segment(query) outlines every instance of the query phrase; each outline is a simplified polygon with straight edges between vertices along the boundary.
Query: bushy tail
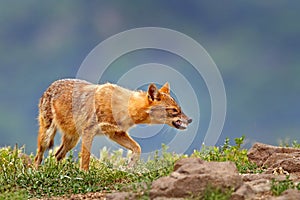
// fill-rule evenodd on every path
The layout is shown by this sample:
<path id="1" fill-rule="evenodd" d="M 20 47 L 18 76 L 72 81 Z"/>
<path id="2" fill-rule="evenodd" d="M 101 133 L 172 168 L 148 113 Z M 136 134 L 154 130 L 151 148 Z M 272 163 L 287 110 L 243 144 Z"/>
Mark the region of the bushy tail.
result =
<path id="1" fill-rule="evenodd" d="M 54 139 L 56 132 L 56 126 L 54 122 L 52 120 L 49 126 L 48 124 L 47 124 L 42 116 L 39 116 L 39 126 L 40 124 L 39 130 L 37 144 L 37 153 L 35 159 L 35 164 L 36 168 L 41 164 L 45 150 L 46 150 L 53 147 L 54 143 Z"/>

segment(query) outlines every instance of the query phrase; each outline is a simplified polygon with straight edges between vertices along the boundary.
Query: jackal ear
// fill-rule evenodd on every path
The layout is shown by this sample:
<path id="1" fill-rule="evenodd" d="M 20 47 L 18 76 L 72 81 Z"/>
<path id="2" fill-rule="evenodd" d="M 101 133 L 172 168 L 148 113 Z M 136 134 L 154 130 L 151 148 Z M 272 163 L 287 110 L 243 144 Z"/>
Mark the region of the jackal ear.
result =
<path id="1" fill-rule="evenodd" d="M 170 94 L 170 87 L 168 82 L 166 82 L 160 89 L 159 91 L 163 93 Z"/>
<path id="2" fill-rule="evenodd" d="M 159 99 L 159 95 L 160 95 L 158 90 L 155 84 L 154 85 L 153 83 L 149 85 L 148 92 L 148 98 L 151 102 L 152 101 Z"/>

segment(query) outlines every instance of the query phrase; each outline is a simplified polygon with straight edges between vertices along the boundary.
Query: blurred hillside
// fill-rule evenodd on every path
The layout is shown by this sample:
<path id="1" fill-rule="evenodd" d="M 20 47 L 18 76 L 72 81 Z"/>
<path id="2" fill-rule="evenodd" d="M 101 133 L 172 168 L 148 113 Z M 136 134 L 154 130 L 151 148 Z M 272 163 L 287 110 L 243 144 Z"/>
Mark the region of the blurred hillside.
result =
<path id="1" fill-rule="evenodd" d="M 115 34 L 132 28 L 150 26 L 164 27 L 176 30 L 188 35 L 196 40 L 206 49 L 217 65 L 222 75 L 226 89 L 228 109 L 225 125 L 220 140 L 222 144 L 225 137 L 237 137 L 243 134 L 248 138 L 249 142 L 258 141 L 275 144 L 281 139 L 300 140 L 300 106 L 299 102 L 300 98 L 300 22 L 300 1 L 289 1 L 232 1 L 221 4 L 216 1 L 183 1 L 133 1 L 129 2 L 121 1 L 63 1 L 59 3 L 55 1 L 40 2 L 31 0 L 25 1 L 16 1 L 12 0 L 0 2 L 0 146 L 13 145 L 17 143 L 21 145 L 25 144 L 28 152 L 35 151 L 36 146 L 37 124 L 36 118 L 38 101 L 43 92 L 52 81 L 66 77 L 75 77 L 78 69 L 83 60 L 92 49 L 103 40 Z M 193 144 L 194 148 L 200 147 L 200 144 Z"/>

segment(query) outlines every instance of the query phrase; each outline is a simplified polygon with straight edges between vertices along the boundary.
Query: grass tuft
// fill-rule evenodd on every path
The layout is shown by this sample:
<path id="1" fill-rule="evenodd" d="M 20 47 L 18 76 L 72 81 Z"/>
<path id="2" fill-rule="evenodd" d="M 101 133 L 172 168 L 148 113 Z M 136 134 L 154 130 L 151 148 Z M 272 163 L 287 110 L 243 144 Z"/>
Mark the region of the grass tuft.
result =
<path id="1" fill-rule="evenodd" d="M 235 138 L 235 145 L 230 145 L 230 141 L 229 138 L 226 138 L 224 143 L 223 146 L 219 147 L 209 147 L 203 146 L 202 150 L 200 151 L 195 150 L 193 154 L 192 153 L 192 157 L 197 157 L 207 161 L 231 161 L 235 163 L 239 172 L 242 173 L 261 173 L 262 169 L 258 168 L 256 164 L 249 161 L 247 155 L 247 149 L 242 149 L 242 145 L 244 142 L 245 137 L 243 136 L 239 138 Z"/>
<path id="2" fill-rule="evenodd" d="M 278 196 L 282 194 L 285 191 L 289 189 L 296 189 L 300 190 L 300 183 L 296 184 L 290 179 L 290 176 L 286 176 L 286 179 L 281 181 L 273 179 L 271 183 L 271 193 L 272 191 L 273 195 Z"/>

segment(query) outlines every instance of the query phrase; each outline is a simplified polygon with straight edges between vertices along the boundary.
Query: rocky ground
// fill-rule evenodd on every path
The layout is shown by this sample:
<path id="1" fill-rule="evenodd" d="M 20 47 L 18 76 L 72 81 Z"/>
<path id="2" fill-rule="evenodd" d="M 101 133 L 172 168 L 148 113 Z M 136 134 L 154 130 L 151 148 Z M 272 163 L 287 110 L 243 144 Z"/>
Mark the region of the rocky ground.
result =
<path id="1" fill-rule="evenodd" d="M 277 147 L 259 143 L 256 143 L 248 152 L 248 156 L 249 160 L 255 163 L 260 167 L 266 168 L 263 173 L 257 174 L 239 174 L 235 165 L 231 162 L 206 162 L 196 158 L 191 158 L 180 160 L 175 164 L 174 172 L 170 176 L 161 178 L 153 182 L 151 191 L 150 193 L 151 199 L 166 199 L 171 197 L 182 198 L 190 196 L 191 194 L 201 198 L 201 196 L 209 184 L 215 187 L 225 190 L 232 187 L 234 191 L 231 197 L 232 200 L 245 200 L 243 199 L 255 200 L 264 199 L 275 200 L 286 199 L 284 200 L 300 199 L 300 191 L 296 189 L 288 190 L 278 197 L 272 196 L 271 189 L 271 183 L 273 179 L 280 180 L 285 180 L 288 174 L 290 178 L 296 184 L 300 182 L 300 149 L 292 148 Z"/>
<path id="2" fill-rule="evenodd" d="M 207 187 L 216 187 L 225 191 L 229 189 L 234 189 L 230 199 L 234 200 L 300 200 L 300 191 L 296 189 L 288 189 L 279 196 L 272 195 L 271 190 L 271 183 L 273 179 L 278 180 L 285 180 L 288 174 L 290 180 L 296 184 L 300 183 L 300 149 L 296 148 L 277 147 L 259 143 L 255 143 L 248 153 L 249 160 L 255 163 L 260 167 L 265 168 L 264 173 L 254 174 L 239 174 L 234 163 L 230 162 L 207 162 L 197 158 L 187 158 L 177 161 L 174 167 L 174 171 L 170 176 L 161 178 L 153 182 L 150 192 L 150 198 L 155 200 L 170 199 L 182 199 L 196 197 L 200 200 Z M 110 194 L 96 193 L 81 195 L 74 195 L 70 197 L 65 197 L 65 199 L 137 199 L 137 195 L 129 193 L 114 193 Z"/>

